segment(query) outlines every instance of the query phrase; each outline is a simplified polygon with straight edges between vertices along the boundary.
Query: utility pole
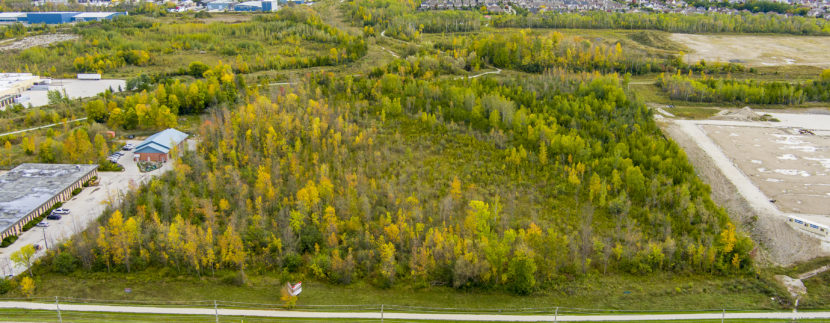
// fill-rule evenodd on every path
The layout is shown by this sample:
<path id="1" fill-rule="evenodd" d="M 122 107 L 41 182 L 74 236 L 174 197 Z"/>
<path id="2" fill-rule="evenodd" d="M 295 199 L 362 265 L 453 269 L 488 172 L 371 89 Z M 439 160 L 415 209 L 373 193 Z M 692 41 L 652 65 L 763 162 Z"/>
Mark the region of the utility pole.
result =
<path id="1" fill-rule="evenodd" d="M 47 227 L 43 227 L 42 229 L 44 242 L 45 248 L 46 249 L 48 249 L 48 242 L 46 238 L 46 232 L 45 234 L 46 228 Z"/>
<path id="2" fill-rule="evenodd" d="M 62 323 L 62 318 L 59 305 L 59 297 L 57 296 L 55 296 L 56 303 L 56 307 L 59 320 L 59 323 Z"/>

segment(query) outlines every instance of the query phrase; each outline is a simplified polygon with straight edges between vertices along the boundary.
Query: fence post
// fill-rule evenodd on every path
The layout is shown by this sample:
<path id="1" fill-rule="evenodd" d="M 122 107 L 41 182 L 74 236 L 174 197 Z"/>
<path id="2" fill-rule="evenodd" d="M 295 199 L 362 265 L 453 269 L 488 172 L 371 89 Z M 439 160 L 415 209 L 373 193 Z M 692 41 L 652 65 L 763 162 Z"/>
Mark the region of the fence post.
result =
<path id="1" fill-rule="evenodd" d="M 725 319 L 725 309 L 723 309 L 722 312 L 722 323 L 724 323 Z"/>
<path id="2" fill-rule="evenodd" d="M 219 322 L 218 307 L 217 302 L 218 301 L 214 300 L 215 317 L 215 319 L 217 323 Z"/>
<path id="3" fill-rule="evenodd" d="M 554 322 L 557 322 L 558 320 L 558 311 L 559 307 L 556 307 L 555 312 Z"/>
<path id="4" fill-rule="evenodd" d="M 59 320 L 60 323 L 62 323 L 62 318 L 59 305 L 59 297 L 57 296 L 55 296 L 56 304 L 56 308 Z"/>
<path id="5" fill-rule="evenodd" d="M 381 304 L 381 322 L 384 322 L 384 304 Z"/>

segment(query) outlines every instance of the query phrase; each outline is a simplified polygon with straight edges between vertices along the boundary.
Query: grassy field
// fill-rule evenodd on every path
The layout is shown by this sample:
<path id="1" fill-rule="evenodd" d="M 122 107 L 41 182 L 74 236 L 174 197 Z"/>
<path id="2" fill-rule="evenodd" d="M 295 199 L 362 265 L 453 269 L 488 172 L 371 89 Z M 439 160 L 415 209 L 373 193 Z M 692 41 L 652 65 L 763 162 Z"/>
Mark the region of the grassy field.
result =
<path id="1" fill-rule="evenodd" d="M 649 276 L 597 275 L 573 281 L 565 281 L 524 297 L 496 290 L 459 290 L 447 287 L 409 288 L 400 284 L 388 289 L 380 289 L 362 282 L 346 286 L 336 285 L 296 277 L 291 281 L 302 280 L 305 287 L 297 305 L 390 305 L 491 310 L 500 309 L 568 307 L 575 308 L 642 310 L 669 310 L 673 311 L 709 309 L 780 310 L 789 308 L 790 304 L 784 291 L 769 279 L 750 277 L 724 277 L 701 275 L 684 275 L 657 273 Z M 68 276 L 44 272 L 36 272 L 36 297 L 52 297 L 56 296 L 105 300 L 122 300 L 142 302 L 189 301 L 215 300 L 265 304 L 280 304 L 280 290 L 283 285 L 281 278 L 270 274 L 250 275 L 247 286 L 238 286 L 227 283 L 225 277 L 233 273 L 217 273 L 216 278 L 183 276 L 169 270 L 148 270 L 138 273 L 87 273 L 77 272 Z M 16 290 L 3 297 L 21 297 Z M 825 298 L 824 304 L 814 303 L 816 309 L 824 306 L 829 298 Z M 131 293 L 125 293 L 125 288 L 131 288 Z"/>
<path id="2" fill-rule="evenodd" d="M 61 318 L 66 321 L 83 323 L 102 322 L 156 322 L 160 321 L 169 322 L 212 322 L 217 318 L 213 316 L 191 315 L 163 315 L 111 313 L 77 312 L 61 311 Z M 14 322 L 33 322 L 56 321 L 58 317 L 55 311 L 8 309 L 1 309 L 0 317 Z M 315 319 L 264 318 L 260 317 L 226 316 L 219 316 L 219 322 L 315 322 L 320 321 Z M 328 319 L 327 322 L 381 322 L 379 319 Z M 747 322 L 791 322 L 791 320 L 733 320 L 727 319 L 726 322 L 742 323 Z M 668 322 L 676 323 L 691 322 L 721 322 L 721 320 L 673 320 L 669 321 L 648 321 L 657 323 Z M 407 322 L 411 320 L 395 320 L 385 319 L 383 322 Z M 802 322 L 821 322 L 821 320 L 798 320 Z M 428 322 L 447 322 L 438 320 L 431 320 Z"/>

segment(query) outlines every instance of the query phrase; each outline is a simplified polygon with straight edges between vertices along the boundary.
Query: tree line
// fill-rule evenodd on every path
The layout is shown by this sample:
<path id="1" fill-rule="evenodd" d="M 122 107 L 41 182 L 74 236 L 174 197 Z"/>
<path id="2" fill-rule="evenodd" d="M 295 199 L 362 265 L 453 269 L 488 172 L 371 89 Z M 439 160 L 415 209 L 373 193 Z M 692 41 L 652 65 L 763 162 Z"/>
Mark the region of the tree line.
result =
<path id="1" fill-rule="evenodd" d="M 147 51 L 141 50 L 130 50 L 128 51 L 119 51 L 114 54 L 94 54 L 90 53 L 77 57 L 73 62 L 74 69 L 79 72 L 95 72 L 100 73 L 113 71 L 127 64 L 138 66 L 145 66 L 151 63 L 151 56 Z"/>
<path id="2" fill-rule="evenodd" d="M 603 73 L 640 74 L 671 71 L 704 71 L 712 73 L 724 73 L 744 71 L 745 67 L 739 64 L 708 64 L 704 63 L 686 64 L 679 55 L 661 58 L 652 56 L 640 50 L 625 48 L 618 42 L 594 41 L 578 36 L 565 36 L 558 32 L 537 32 L 522 30 L 518 32 L 489 33 L 484 35 L 457 36 L 445 41 L 437 41 L 434 47 L 455 58 L 466 58 L 466 69 L 471 70 L 487 64 L 502 68 L 519 70 L 531 73 L 540 73 L 548 69 L 565 68 L 576 72 L 595 71 Z"/>
<path id="3" fill-rule="evenodd" d="M 768 13 L 772 12 L 780 14 L 794 14 L 802 16 L 808 13 L 810 9 L 807 7 L 802 7 L 786 3 L 763 0 L 754 0 L 738 3 L 733 3 L 726 1 L 695 0 L 688 2 L 690 6 L 706 8 L 728 8 L 738 10 L 747 10 L 754 13 Z"/>
<path id="4" fill-rule="evenodd" d="M 138 93 L 122 97 L 111 94 L 105 95 L 101 98 L 87 102 L 84 107 L 88 118 L 100 123 L 105 123 L 112 128 L 135 129 L 155 129 L 175 127 L 177 123 L 177 114 L 200 114 L 208 107 L 227 103 L 232 104 L 237 101 L 239 89 L 245 87 L 244 79 L 236 77 L 229 65 L 220 63 L 212 68 L 208 68 L 200 62 L 191 62 L 190 71 L 203 71 L 201 78 L 189 84 L 185 84 L 178 80 L 168 80 L 159 84 L 151 91 L 142 90 Z"/>
<path id="5" fill-rule="evenodd" d="M 524 16 L 514 15 L 502 15 L 493 19 L 492 24 L 497 27 L 540 28 L 571 28 L 594 29 L 650 29 L 671 32 L 696 33 L 779 33 L 801 35 L 830 35 L 830 23 L 823 19 L 773 14 L 762 14 L 742 13 L 733 15 L 716 13 L 699 14 L 689 15 L 673 13 L 612 13 L 597 11 L 576 13 L 543 13 Z"/>
<path id="6" fill-rule="evenodd" d="M 800 83 L 793 83 L 781 81 L 740 80 L 717 78 L 705 75 L 696 78 L 691 75 L 676 74 L 668 75 L 662 74 L 658 79 L 657 83 L 672 99 L 697 102 L 724 102 L 766 104 L 800 104 L 806 101 L 819 101 L 826 102 L 830 100 L 830 70 L 824 70 L 816 80 Z"/>
<path id="7" fill-rule="evenodd" d="M 481 27 L 482 15 L 474 11 L 460 11 L 456 10 L 416 12 L 417 2 L 410 1 L 378 0 L 357 0 L 344 3 L 341 7 L 347 17 L 349 17 L 354 25 L 364 28 L 364 32 L 368 35 L 376 36 L 385 30 L 385 36 L 391 37 L 406 41 L 420 39 L 422 33 L 445 33 L 478 31 Z"/>

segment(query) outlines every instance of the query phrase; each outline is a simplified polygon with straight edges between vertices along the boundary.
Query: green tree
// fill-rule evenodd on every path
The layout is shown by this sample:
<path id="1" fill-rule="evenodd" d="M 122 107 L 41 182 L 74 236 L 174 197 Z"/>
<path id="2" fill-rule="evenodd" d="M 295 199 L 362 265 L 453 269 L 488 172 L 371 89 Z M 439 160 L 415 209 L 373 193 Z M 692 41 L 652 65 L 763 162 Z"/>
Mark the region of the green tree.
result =
<path id="1" fill-rule="evenodd" d="M 535 272 L 536 274 L 537 268 L 535 262 L 527 250 L 520 248 L 514 254 L 509 263 L 508 270 L 508 278 L 507 280 L 509 289 L 515 293 L 522 295 L 526 295 L 532 292 L 536 285 Z"/>
<path id="2" fill-rule="evenodd" d="M 10 260 L 18 266 L 22 266 L 28 269 L 30 276 L 33 276 L 33 272 L 31 269 L 32 263 L 34 260 L 36 251 L 33 245 L 29 244 L 14 252 L 10 256 Z"/>

